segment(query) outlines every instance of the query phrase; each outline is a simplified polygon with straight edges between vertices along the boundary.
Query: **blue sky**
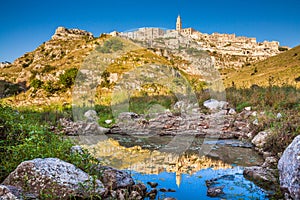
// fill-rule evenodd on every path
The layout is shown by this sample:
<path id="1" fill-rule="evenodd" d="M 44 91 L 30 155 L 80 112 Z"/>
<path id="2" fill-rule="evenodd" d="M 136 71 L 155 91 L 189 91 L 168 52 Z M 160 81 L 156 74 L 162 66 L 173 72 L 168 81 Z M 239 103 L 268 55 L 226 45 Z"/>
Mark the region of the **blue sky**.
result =
<path id="1" fill-rule="evenodd" d="M 208 33 L 218 32 L 221 33 L 233 33 L 242 36 L 256 37 L 258 41 L 269 40 L 275 40 L 279 41 L 281 45 L 293 47 L 300 44 L 300 4 L 298 0 L 254 0 L 250 1 L 234 0 L 229 1 L 219 0 L 210 1 L 192 0 L 127 0 L 120 1 L 116 0 L 59 0 L 44 1 L 40 0 L 0 0 L 0 61 L 12 61 L 25 53 L 33 50 L 44 42 L 49 40 L 58 26 L 64 26 L 68 28 L 78 28 L 92 32 L 95 36 L 99 36 L 102 32 L 110 32 L 114 30 L 123 31 L 136 28 L 148 26 L 152 27 L 175 28 L 175 23 L 178 12 L 182 17 L 183 23 L 183 27 L 193 27 L 201 32 Z"/>

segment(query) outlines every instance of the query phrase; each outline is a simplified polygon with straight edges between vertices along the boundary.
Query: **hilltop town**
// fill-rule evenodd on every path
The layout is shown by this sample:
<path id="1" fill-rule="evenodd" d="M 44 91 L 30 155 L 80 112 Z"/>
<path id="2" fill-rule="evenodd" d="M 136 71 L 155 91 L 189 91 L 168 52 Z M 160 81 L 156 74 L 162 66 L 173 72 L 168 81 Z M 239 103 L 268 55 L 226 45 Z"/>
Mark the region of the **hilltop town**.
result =
<path id="1" fill-rule="evenodd" d="M 136 30 L 132 31 L 124 32 L 115 32 L 109 33 L 114 36 L 119 36 L 128 38 L 134 40 L 151 42 L 156 41 L 161 38 L 175 38 L 179 35 L 189 39 L 195 40 L 199 45 L 196 49 L 208 51 L 215 59 L 215 66 L 218 68 L 238 68 L 259 61 L 263 60 L 269 57 L 277 55 L 281 52 L 290 49 L 287 47 L 281 47 L 278 41 L 269 41 L 257 42 L 256 38 L 251 38 L 243 36 L 236 36 L 235 34 L 231 34 L 211 33 L 213 34 L 202 33 L 190 27 L 188 28 L 183 28 L 182 23 L 181 17 L 178 15 L 176 22 L 176 30 L 166 30 L 159 28 L 140 28 Z"/>

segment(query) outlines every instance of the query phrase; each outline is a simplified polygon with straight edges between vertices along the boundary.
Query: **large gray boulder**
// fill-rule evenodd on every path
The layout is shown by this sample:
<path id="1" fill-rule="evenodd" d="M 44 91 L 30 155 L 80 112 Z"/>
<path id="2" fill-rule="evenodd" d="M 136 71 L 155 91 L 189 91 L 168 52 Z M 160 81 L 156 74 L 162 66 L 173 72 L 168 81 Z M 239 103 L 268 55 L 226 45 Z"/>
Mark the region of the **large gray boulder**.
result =
<path id="1" fill-rule="evenodd" d="M 282 191 L 286 193 L 286 196 L 289 196 L 294 199 L 300 199 L 300 136 L 297 136 L 293 141 L 286 149 L 283 154 L 278 163 L 279 176 L 280 180 L 280 184 Z"/>
<path id="2" fill-rule="evenodd" d="M 11 185 L 22 189 L 27 192 L 35 195 L 40 197 L 47 196 L 52 198 L 50 199 L 70 199 L 70 197 L 74 197 L 87 198 L 91 196 L 102 196 L 106 191 L 101 181 L 93 178 L 83 171 L 72 164 L 66 162 L 56 158 L 48 158 L 42 159 L 38 158 L 38 159 L 31 160 L 22 162 L 10 175 L 6 178 L 2 184 L 7 185 Z"/>

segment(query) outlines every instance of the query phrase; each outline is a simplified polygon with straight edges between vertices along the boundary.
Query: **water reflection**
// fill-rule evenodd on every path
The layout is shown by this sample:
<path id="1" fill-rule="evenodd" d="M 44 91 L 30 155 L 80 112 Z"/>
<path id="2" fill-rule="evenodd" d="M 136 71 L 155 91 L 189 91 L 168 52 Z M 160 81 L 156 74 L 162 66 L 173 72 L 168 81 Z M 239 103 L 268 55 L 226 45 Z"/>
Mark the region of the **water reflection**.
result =
<path id="1" fill-rule="evenodd" d="M 203 145 L 203 139 L 197 138 L 195 140 L 188 151 L 184 154 L 179 155 L 174 153 L 159 151 L 159 148 L 168 143 L 171 138 L 163 137 L 133 138 L 135 137 L 115 135 L 108 139 L 108 138 L 101 136 L 81 136 L 79 139 L 80 143 L 96 157 L 101 159 L 104 165 L 108 165 L 120 169 L 132 170 L 133 171 L 142 174 L 150 174 L 157 175 L 166 172 L 175 174 L 176 183 L 178 187 L 181 185 L 183 175 L 192 175 L 204 169 L 220 170 L 221 169 L 233 169 L 234 166 L 247 166 L 261 164 L 262 160 L 252 149 L 248 148 L 236 147 L 237 141 L 226 142 L 219 142 L 217 146 L 213 143 L 207 142 Z M 207 156 L 200 156 L 197 152 L 198 149 L 210 145 L 214 145 Z"/>
<path id="2" fill-rule="evenodd" d="M 206 193 L 207 188 L 204 180 L 217 179 L 216 186 L 224 186 L 224 195 L 219 198 L 224 199 L 236 200 L 245 199 L 268 199 L 265 191 L 264 191 L 243 177 L 243 166 L 260 165 L 263 160 L 257 153 L 250 148 L 244 148 L 250 145 L 234 140 L 224 140 L 212 141 L 195 138 L 189 149 L 183 154 L 178 154 L 170 152 L 162 152 L 161 150 L 173 137 L 161 137 L 157 136 L 149 137 L 140 137 L 113 135 L 108 135 L 90 136 L 82 136 L 74 138 L 83 146 L 96 157 L 101 159 L 103 164 L 108 165 L 123 170 L 128 170 L 137 183 L 140 181 L 144 183 L 151 181 L 159 183 L 158 188 L 176 189 L 175 193 L 170 193 L 159 192 L 156 199 L 164 199 L 164 197 L 173 197 L 179 200 L 194 199 L 216 199 L 207 196 Z M 204 157 L 199 153 L 202 148 L 211 149 Z"/>

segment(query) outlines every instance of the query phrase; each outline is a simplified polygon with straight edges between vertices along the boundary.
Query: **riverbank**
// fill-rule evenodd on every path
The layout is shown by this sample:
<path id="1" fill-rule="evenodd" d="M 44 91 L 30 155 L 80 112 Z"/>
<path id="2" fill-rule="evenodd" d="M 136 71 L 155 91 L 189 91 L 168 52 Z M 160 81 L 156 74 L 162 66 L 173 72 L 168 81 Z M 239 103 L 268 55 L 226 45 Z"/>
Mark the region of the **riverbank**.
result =
<path id="1" fill-rule="evenodd" d="M 185 134 L 191 138 L 195 137 L 229 139 L 235 138 L 244 141 L 251 141 L 266 160 L 261 167 L 264 169 L 271 168 L 277 168 L 277 163 L 284 150 L 296 135 L 299 134 L 299 118 L 297 96 L 291 98 L 290 94 L 296 95 L 299 93 L 286 93 L 288 89 L 282 90 L 271 86 L 269 90 L 260 88 L 245 90 L 241 94 L 234 90 L 228 91 L 229 105 L 225 107 L 221 106 L 222 109 L 216 112 L 210 112 L 208 108 L 204 108 L 200 105 L 200 109 L 192 110 L 192 115 L 179 115 L 178 112 L 165 112 L 161 114 L 154 115 L 127 113 L 123 114 L 125 121 L 129 119 L 126 123 L 121 126 L 117 123 L 106 124 L 109 129 L 99 128 L 98 121 L 102 124 L 111 121 L 111 115 L 100 116 L 99 120 L 95 122 L 88 121 L 77 123 L 70 120 L 71 112 L 70 107 L 61 108 L 61 111 L 55 110 L 48 110 L 41 112 L 33 111 L 29 109 L 21 109 L 17 110 L 8 106 L 1 104 L 0 120 L 1 142 L 1 182 L 24 161 L 32 160 L 36 158 L 57 158 L 73 164 L 87 173 L 91 164 L 99 161 L 88 154 L 83 157 L 71 156 L 70 149 L 75 143 L 65 138 L 65 134 L 80 134 L 76 129 L 80 129 L 84 133 L 91 132 L 106 133 L 131 134 L 135 132 L 141 136 L 140 131 L 148 131 L 149 134 L 155 134 L 160 137 L 174 137 Z M 245 174 L 251 178 L 253 176 L 258 177 L 257 173 L 262 171 L 255 169 Z M 266 100 L 259 102 L 256 95 L 265 97 L 269 95 L 268 103 Z M 98 111 L 96 106 L 96 116 L 104 114 Z M 80 126 L 72 128 L 73 123 Z M 180 103 L 177 103 L 177 109 L 180 108 Z M 122 129 L 124 132 L 117 132 Z M 262 178 L 260 182 L 265 182 Z M 129 122 L 130 126 L 125 125 Z M 67 123 L 66 127 L 63 123 Z M 276 100 L 276 95 L 279 96 Z"/>

